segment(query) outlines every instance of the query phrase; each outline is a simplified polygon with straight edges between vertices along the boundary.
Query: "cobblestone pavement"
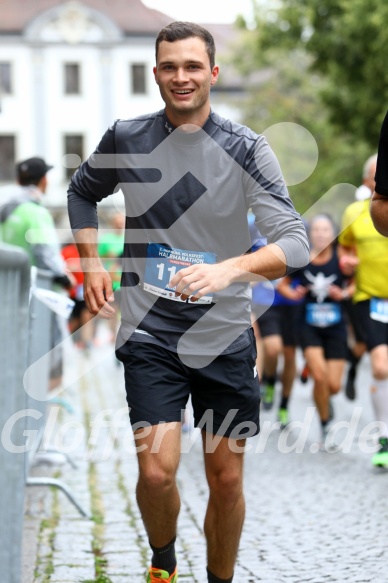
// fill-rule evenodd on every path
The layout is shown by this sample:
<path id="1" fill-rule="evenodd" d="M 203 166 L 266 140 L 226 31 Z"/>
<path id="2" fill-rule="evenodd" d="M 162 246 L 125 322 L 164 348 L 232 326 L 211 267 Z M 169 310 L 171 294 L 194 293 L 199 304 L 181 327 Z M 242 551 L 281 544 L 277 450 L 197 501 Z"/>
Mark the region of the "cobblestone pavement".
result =
<path id="1" fill-rule="evenodd" d="M 344 450 L 335 454 L 317 450 L 319 427 L 312 407 L 311 386 L 296 382 L 290 412 L 293 421 L 304 421 L 304 427 L 281 433 L 275 424 L 276 411 L 262 413 L 262 434 L 249 440 L 245 466 L 245 485 L 247 512 L 234 583 L 272 583 L 387 582 L 387 570 L 385 557 L 388 504 L 387 500 L 388 472 L 374 470 L 370 463 L 374 440 L 367 433 L 373 418 L 368 391 L 369 365 L 366 358 L 358 379 L 358 399 L 351 403 L 341 394 L 335 398 L 336 420 L 348 422 L 353 418 L 349 431 L 354 429 L 353 439 L 344 440 Z M 70 385 L 62 395 L 73 405 L 74 413 L 53 406 L 49 413 L 47 441 L 63 450 L 67 449 L 78 466 L 76 470 L 68 463 L 33 467 L 34 475 L 52 475 L 64 481 L 94 520 L 83 518 L 61 491 L 39 487 L 27 488 L 26 499 L 23 583 L 121 583 L 144 582 L 150 554 L 134 496 L 137 467 L 127 416 L 122 369 L 115 360 L 112 347 L 106 344 L 95 348 L 87 358 L 69 345 L 66 356 L 66 384 Z M 179 480 L 182 502 L 177 543 L 180 582 L 205 583 L 205 548 L 202 525 L 207 499 L 207 493 L 202 462 L 200 438 L 193 432 L 183 436 L 183 449 Z M 337 436 L 340 441 L 345 439 L 348 427 L 344 426 Z"/>

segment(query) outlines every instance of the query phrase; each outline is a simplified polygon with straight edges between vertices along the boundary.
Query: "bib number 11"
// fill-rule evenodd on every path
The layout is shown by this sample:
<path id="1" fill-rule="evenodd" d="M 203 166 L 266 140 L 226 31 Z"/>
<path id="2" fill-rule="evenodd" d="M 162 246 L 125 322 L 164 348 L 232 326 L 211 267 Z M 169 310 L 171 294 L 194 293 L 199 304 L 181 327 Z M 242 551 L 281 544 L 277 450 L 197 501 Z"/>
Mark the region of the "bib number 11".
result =
<path id="1" fill-rule="evenodd" d="M 158 265 L 157 263 L 158 275 L 158 280 L 163 281 L 165 267 L 165 263 L 159 263 Z M 175 276 L 176 272 L 176 268 L 177 267 L 174 266 L 167 268 L 167 270 L 170 274 L 169 281 Z"/>
<path id="2" fill-rule="evenodd" d="M 216 254 L 209 252 L 184 250 L 168 247 L 164 245 L 156 243 L 149 243 L 147 247 L 147 253 L 144 277 L 143 289 L 148 292 L 166 299 L 179 302 L 185 301 L 180 296 L 176 297 L 173 289 L 169 288 L 169 283 L 180 270 L 187 268 L 195 264 L 214 264 L 216 261 Z M 213 300 L 213 294 L 199 298 L 198 303 L 205 304 L 210 304 Z"/>

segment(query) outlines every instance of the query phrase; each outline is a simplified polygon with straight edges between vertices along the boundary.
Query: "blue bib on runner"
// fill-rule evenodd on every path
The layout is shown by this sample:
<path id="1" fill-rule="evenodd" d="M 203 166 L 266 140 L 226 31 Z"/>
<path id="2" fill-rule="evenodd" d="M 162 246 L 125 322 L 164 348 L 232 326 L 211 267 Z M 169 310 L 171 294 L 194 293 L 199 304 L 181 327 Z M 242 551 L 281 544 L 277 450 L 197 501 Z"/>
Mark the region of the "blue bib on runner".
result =
<path id="1" fill-rule="evenodd" d="M 375 298 L 371 298 L 370 303 L 370 315 L 371 319 L 384 323 L 388 323 L 388 299 Z"/>
<path id="2" fill-rule="evenodd" d="M 331 326 L 340 322 L 342 316 L 341 312 L 340 305 L 335 303 L 323 303 L 319 304 L 318 303 L 314 304 L 306 304 L 306 322 L 310 325 L 317 327 L 323 328 Z"/>
<path id="3" fill-rule="evenodd" d="M 163 298 L 182 302 L 181 297 L 176 297 L 173 289 L 169 288 L 168 284 L 177 272 L 194 264 L 212 264 L 216 263 L 216 254 L 209 252 L 193 251 L 171 248 L 161 244 L 153 243 L 149 243 L 147 249 L 147 254 L 143 289 L 148 292 Z M 210 304 L 213 300 L 213 293 L 201 298 L 193 304 Z"/>

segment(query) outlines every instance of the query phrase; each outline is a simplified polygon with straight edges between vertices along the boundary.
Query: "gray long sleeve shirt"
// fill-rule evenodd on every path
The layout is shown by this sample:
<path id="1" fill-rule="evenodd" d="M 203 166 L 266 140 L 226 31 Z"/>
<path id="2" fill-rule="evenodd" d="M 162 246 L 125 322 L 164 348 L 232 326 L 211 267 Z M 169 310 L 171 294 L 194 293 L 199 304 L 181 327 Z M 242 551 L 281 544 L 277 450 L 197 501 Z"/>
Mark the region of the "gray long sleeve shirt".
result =
<path id="1" fill-rule="evenodd" d="M 68 193 L 69 216 L 73 231 L 98 226 L 96 204 L 120 188 L 125 198 L 126 227 L 123 266 L 121 312 L 122 316 L 119 343 L 131 340 L 154 343 L 182 354 L 218 354 L 238 351 L 249 343 L 250 309 L 250 287 L 246 282 L 236 283 L 204 300 L 202 304 L 178 301 L 167 285 L 175 271 L 194 262 L 217 262 L 249 252 L 251 246 L 247 218 L 248 209 L 252 210 L 259 230 L 269 243 L 275 243 L 283 250 L 287 260 L 286 273 L 309 263 L 309 247 L 304 225 L 289 196 L 277 160 L 264 137 L 256 134 L 246 127 L 222 118 L 212 111 L 202 129 L 190 133 L 181 128 L 174 128 L 163 111 L 130 120 L 118 120 L 104 135 L 96 150 L 73 176 Z"/>

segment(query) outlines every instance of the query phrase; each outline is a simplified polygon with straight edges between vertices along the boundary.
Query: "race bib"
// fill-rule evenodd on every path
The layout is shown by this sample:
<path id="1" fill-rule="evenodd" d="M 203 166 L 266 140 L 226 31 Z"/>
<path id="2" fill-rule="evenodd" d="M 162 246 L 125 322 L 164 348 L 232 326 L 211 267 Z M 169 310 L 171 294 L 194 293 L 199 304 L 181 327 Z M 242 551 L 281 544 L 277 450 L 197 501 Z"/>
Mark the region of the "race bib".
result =
<path id="1" fill-rule="evenodd" d="M 371 298 L 370 303 L 370 315 L 371 319 L 384 323 L 388 323 L 388 299 L 375 298 Z"/>
<path id="2" fill-rule="evenodd" d="M 177 272 L 194 264 L 212 264 L 216 263 L 216 255 L 210 252 L 194 251 L 170 248 L 160 244 L 154 243 L 149 243 L 147 249 L 146 265 L 145 269 L 143 290 L 163 298 L 175 301 L 183 301 L 180 297 L 176 297 L 173 289 L 168 287 L 168 284 Z M 213 293 L 199 299 L 195 304 L 210 304 L 213 300 Z"/>
<path id="3" fill-rule="evenodd" d="M 341 310 L 339 304 L 331 303 L 324 303 L 320 304 L 306 304 L 306 322 L 310 325 L 317 327 L 323 328 L 331 326 L 340 322 L 341 318 Z"/>

